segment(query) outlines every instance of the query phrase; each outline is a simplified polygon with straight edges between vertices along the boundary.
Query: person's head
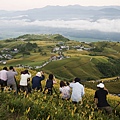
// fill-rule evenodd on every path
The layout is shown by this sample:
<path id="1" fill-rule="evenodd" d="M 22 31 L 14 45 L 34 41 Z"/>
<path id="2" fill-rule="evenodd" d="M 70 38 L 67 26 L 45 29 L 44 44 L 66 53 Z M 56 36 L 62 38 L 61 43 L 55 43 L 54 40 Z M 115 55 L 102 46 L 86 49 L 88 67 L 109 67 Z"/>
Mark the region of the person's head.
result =
<path id="1" fill-rule="evenodd" d="M 62 87 L 66 86 L 65 82 L 64 81 L 60 81 L 60 87 Z"/>
<path id="2" fill-rule="evenodd" d="M 102 89 L 104 89 L 104 84 L 103 83 L 99 83 L 97 86 L 97 88 Z"/>
<path id="3" fill-rule="evenodd" d="M 41 72 L 37 72 L 36 76 L 41 77 Z"/>
<path id="4" fill-rule="evenodd" d="M 69 82 L 67 80 L 66 84 L 69 86 Z"/>
<path id="5" fill-rule="evenodd" d="M 13 66 L 10 66 L 9 69 L 12 70 L 14 69 Z"/>
<path id="6" fill-rule="evenodd" d="M 7 67 L 5 67 L 2 69 L 7 71 L 8 70 Z"/>
<path id="7" fill-rule="evenodd" d="M 29 74 L 28 70 L 25 70 L 24 72 L 25 74 Z"/>
<path id="8" fill-rule="evenodd" d="M 21 74 L 25 74 L 25 71 L 21 71 Z"/>
<path id="9" fill-rule="evenodd" d="M 78 82 L 80 82 L 80 78 L 75 77 L 77 78 L 74 79 L 75 83 Z"/>
<path id="10" fill-rule="evenodd" d="M 49 79 L 52 80 L 53 80 L 54 77 L 53 74 L 49 74 Z"/>

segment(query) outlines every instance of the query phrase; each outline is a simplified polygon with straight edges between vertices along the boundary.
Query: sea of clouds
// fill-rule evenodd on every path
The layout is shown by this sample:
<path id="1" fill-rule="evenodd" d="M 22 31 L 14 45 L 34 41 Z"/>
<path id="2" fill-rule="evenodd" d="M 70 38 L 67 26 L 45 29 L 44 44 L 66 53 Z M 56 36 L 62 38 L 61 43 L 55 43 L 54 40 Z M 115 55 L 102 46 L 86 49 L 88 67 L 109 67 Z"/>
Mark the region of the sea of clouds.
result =
<path id="1" fill-rule="evenodd" d="M 54 20 L 48 20 L 42 21 L 38 20 L 32 21 L 29 19 L 20 19 L 20 17 L 22 18 L 23 16 L 15 16 L 17 17 L 7 18 L 8 17 L 4 18 L 0 18 L 0 27 L 4 28 L 9 27 L 14 27 L 19 28 L 19 26 L 21 27 L 32 26 L 36 26 L 58 28 L 65 28 L 79 30 L 97 30 L 103 32 L 120 32 L 120 19 L 99 19 L 95 21 L 91 20 L 80 20 L 76 19 L 70 20 L 58 20 L 60 19 Z M 18 17 L 19 19 L 17 19 Z"/>

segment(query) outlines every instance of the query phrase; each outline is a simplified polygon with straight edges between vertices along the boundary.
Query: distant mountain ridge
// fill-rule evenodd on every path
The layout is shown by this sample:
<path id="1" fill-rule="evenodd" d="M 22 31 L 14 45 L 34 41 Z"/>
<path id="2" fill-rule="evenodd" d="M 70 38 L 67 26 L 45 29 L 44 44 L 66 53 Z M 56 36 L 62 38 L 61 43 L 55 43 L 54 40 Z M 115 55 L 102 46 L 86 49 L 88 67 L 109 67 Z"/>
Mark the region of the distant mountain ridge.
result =
<path id="1" fill-rule="evenodd" d="M 116 6 L 115 8 L 115 6 L 111 7 L 113 6 L 105 7 L 97 7 L 99 8 L 93 7 L 88 7 L 76 5 L 70 6 L 47 6 L 43 8 L 36 8 L 28 10 L 22 11 L 0 11 L 0 16 L 3 17 L 7 17 L 5 16 L 15 19 L 12 17 L 19 16 L 25 16 L 21 18 L 28 18 L 32 20 L 44 20 L 57 19 L 61 19 L 61 18 L 65 20 L 68 19 L 72 19 L 70 18 L 74 17 L 82 19 L 94 18 L 98 19 L 102 16 L 104 15 L 104 18 L 109 18 L 109 19 L 114 17 L 114 19 L 120 17 L 120 7 Z M 114 14 L 112 17 L 111 14 Z"/>
<path id="2" fill-rule="evenodd" d="M 68 36 L 72 37 L 70 33 L 76 34 L 76 32 L 79 33 L 76 37 L 81 37 L 85 38 L 89 36 L 92 36 L 89 38 L 96 38 L 96 34 L 95 36 L 91 33 L 98 30 L 102 36 L 100 38 L 98 34 L 98 39 L 108 39 L 108 38 L 119 41 L 118 37 L 120 32 L 120 28 L 118 27 L 120 24 L 120 6 L 103 6 L 99 7 L 93 6 L 86 6 L 74 5 L 70 5 L 68 6 L 47 6 L 43 8 L 37 8 L 21 11 L 6 11 L 0 10 L 0 29 L 1 33 L 0 34 L 0 38 L 2 39 L 10 37 L 14 37 L 25 34 L 31 34 L 37 33 L 44 34 L 48 33 L 49 34 L 56 34 L 56 33 L 64 35 L 68 37 Z M 88 34 L 88 32 L 87 32 L 87 36 L 85 34 L 87 30 L 89 31 L 89 35 Z M 80 34 L 84 32 L 84 36 Z M 112 33 L 112 38 L 111 36 L 109 33 Z M 116 22 L 117 23 L 119 24 L 117 26 Z M 103 29 L 100 27 L 103 26 Z M 116 36 L 117 33 L 117 38 Z"/>

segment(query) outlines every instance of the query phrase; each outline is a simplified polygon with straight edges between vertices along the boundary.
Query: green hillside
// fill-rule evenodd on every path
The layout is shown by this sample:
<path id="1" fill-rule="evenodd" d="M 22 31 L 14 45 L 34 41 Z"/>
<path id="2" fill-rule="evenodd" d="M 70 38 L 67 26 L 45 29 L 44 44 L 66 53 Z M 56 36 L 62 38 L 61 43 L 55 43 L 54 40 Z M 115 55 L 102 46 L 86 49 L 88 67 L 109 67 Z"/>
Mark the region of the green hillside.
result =
<path id="1" fill-rule="evenodd" d="M 69 39 L 62 36 L 63 35 L 57 34 L 36 34 L 38 35 L 34 34 L 27 34 L 20 36 L 14 39 L 17 40 L 24 39 L 26 41 L 34 41 L 38 40 L 47 41 L 55 41 L 55 40 L 59 41 L 63 40 L 61 41 L 69 41 Z"/>
<path id="2" fill-rule="evenodd" d="M 95 62 L 99 62 L 97 61 L 101 60 L 101 56 L 99 59 L 99 57 L 97 58 L 93 57 L 93 59 L 89 56 L 82 56 L 80 57 L 74 57 L 65 59 L 61 61 L 54 61 L 50 63 L 43 68 L 43 70 L 54 73 L 57 76 L 61 78 L 68 79 L 69 81 L 73 79 L 73 78 L 77 76 L 81 78 L 82 79 L 97 79 L 101 77 L 99 76 L 103 76 L 102 75 L 95 66 Z M 103 57 L 102 59 L 104 59 Z M 95 73 L 97 74 L 94 74 Z"/>

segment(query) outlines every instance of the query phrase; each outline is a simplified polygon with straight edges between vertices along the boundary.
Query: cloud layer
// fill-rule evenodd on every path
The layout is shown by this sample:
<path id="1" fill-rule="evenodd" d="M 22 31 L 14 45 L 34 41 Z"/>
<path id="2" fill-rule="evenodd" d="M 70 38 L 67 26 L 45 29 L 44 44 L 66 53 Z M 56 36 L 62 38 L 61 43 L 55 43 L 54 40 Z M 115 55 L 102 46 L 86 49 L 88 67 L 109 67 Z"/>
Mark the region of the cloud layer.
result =
<path id="1" fill-rule="evenodd" d="M 54 20 L 38 21 L 40 20 L 31 21 L 28 19 L 10 19 L 12 20 L 8 19 L 9 20 L 2 18 L 0 20 L 0 25 L 2 28 L 11 27 L 15 27 L 20 28 L 18 27 L 34 26 L 48 27 L 57 28 L 65 28 L 79 30 L 97 30 L 103 32 L 119 32 L 120 34 L 120 19 L 114 19 L 110 20 L 106 19 L 99 19 L 95 21 L 89 20 L 71 20 L 67 21 L 61 20 Z M 18 16 L 19 18 L 21 17 L 19 16 Z"/>

